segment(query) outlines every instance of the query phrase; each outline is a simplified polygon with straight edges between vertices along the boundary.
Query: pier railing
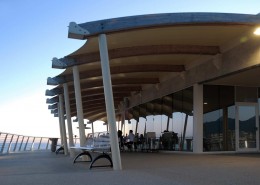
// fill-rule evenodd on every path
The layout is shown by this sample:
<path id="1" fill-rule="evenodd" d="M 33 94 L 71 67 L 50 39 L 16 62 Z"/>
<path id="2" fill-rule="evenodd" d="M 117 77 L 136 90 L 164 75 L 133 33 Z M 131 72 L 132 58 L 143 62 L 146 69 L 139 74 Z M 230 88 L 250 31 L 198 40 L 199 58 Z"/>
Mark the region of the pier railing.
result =
<path id="1" fill-rule="evenodd" d="M 50 150 L 51 148 L 51 143 L 50 138 L 44 137 L 40 137 L 28 136 L 13 134 L 8 133 L 0 132 L 0 155 L 2 154 L 6 154 L 10 153 L 27 151 L 44 150 Z"/>

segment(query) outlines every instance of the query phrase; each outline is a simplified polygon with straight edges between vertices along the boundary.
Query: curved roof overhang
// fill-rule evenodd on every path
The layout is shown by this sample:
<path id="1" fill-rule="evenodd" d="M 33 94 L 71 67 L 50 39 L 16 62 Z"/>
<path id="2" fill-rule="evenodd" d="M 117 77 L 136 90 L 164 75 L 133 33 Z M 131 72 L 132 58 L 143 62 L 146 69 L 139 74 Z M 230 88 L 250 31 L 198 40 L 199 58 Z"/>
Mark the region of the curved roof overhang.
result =
<path id="1" fill-rule="evenodd" d="M 48 106 L 55 114 L 58 100 L 57 95 L 63 93 L 62 84 L 67 83 L 69 87 L 71 111 L 72 116 L 76 116 L 76 106 L 74 92 L 72 67 L 78 65 L 80 74 L 82 99 L 84 112 L 84 118 L 88 119 L 92 121 L 99 120 L 106 121 L 106 116 L 104 95 L 98 41 L 98 34 L 107 34 L 107 39 L 114 101 L 116 113 L 120 112 L 119 108 L 120 102 L 123 102 L 124 98 L 140 92 L 148 87 L 156 85 L 189 69 L 200 64 L 201 62 L 220 54 L 226 50 L 235 42 L 239 42 L 245 34 L 251 31 L 260 23 L 260 15 L 213 13 L 174 13 L 170 14 L 162 14 L 135 16 L 104 20 L 85 23 L 81 24 L 71 23 L 69 27 L 69 38 L 82 39 L 87 39 L 86 43 L 76 51 L 66 57 L 59 59 L 54 59 L 52 64 L 53 68 L 65 69 L 65 71 L 53 78 L 48 78 L 48 85 L 56 85 L 55 88 L 46 91 L 46 95 L 55 96 L 46 102 L 54 105 Z M 169 108 L 161 108 L 161 112 L 165 110 L 165 114 L 169 116 Z"/>

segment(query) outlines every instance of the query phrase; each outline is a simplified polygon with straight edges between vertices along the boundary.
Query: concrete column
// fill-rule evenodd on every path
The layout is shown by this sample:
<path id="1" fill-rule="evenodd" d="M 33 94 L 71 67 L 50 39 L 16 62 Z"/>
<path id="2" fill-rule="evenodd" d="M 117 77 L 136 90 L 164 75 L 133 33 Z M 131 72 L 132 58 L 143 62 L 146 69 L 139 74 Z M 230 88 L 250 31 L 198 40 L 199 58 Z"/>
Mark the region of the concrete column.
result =
<path id="1" fill-rule="evenodd" d="M 196 153 L 202 153 L 203 151 L 203 85 L 195 84 L 193 87 L 193 152 Z"/>
<path id="2" fill-rule="evenodd" d="M 64 145 L 64 143 L 62 131 L 61 119 L 60 108 L 60 103 L 58 103 L 58 115 L 59 121 L 60 135 L 61 145 Z"/>
<path id="3" fill-rule="evenodd" d="M 104 34 L 100 34 L 98 38 L 99 40 L 99 44 L 101 63 L 102 73 L 104 90 L 106 105 L 107 118 L 110 134 L 109 132 L 110 138 L 111 148 L 113 164 L 113 169 L 116 170 L 120 170 L 122 169 L 121 162 L 121 158 L 119 149 L 118 144 L 118 138 L 116 124 L 113 95 L 112 90 L 112 86 L 110 72 L 109 60 L 108 53 L 106 35 Z"/>
<path id="4" fill-rule="evenodd" d="M 64 150 L 64 154 L 67 155 L 68 155 L 68 147 L 67 143 L 66 130 L 65 124 L 64 113 L 63 97 L 63 96 L 61 93 L 59 96 L 59 103 L 60 109 L 59 114 L 60 112 L 61 126 L 62 134 L 64 145 L 63 143 Z"/>
<path id="5" fill-rule="evenodd" d="M 69 100 L 68 84 L 66 83 L 63 84 L 64 96 L 66 112 L 67 125 L 69 138 L 69 147 L 73 147 L 74 145 L 73 137 L 72 124 L 71 117 L 70 102 L 69 104 L 70 98 Z M 73 149 L 69 149 L 70 151 L 70 157 L 75 157 L 75 150 Z"/>
<path id="6" fill-rule="evenodd" d="M 74 84 L 75 94 L 76 102 L 77 116 L 79 127 L 80 145 L 80 146 L 84 146 L 86 143 L 86 139 L 85 130 L 83 114 L 82 102 L 81 93 L 80 80 L 79 75 L 78 66 L 73 66 L 73 72 Z"/>
<path id="7" fill-rule="evenodd" d="M 92 132 L 93 136 L 94 134 L 94 126 L 93 122 L 91 122 Z"/>

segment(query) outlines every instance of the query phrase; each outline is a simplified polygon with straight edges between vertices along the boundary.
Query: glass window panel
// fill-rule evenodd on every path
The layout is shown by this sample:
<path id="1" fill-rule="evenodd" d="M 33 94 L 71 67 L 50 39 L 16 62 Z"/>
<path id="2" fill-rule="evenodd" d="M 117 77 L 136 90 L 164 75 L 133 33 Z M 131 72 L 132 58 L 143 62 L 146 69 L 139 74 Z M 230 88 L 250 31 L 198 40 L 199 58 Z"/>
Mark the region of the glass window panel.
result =
<path id="1" fill-rule="evenodd" d="M 163 115 L 162 114 L 161 120 L 162 118 L 161 132 L 165 131 L 165 130 L 168 130 L 169 132 L 170 118 L 167 117 L 169 116 Z M 168 125 L 168 129 L 167 129 L 167 125 Z M 169 120 L 169 124 L 168 122 Z"/>
<path id="2" fill-rule="evenodd" d="M 256 148 L 256 121 L 255 106 L 239 106 L 239 148 Z"/>
<path id="3" fill-rule="evenodd" d="M 180 91 L 173 94 L 173 132 L 177 133 L 178 137 L 182 137 L 183 133 L 184 124 L 183 107 L 183 91 Z"/>
<path id="4" fill-rule="evenodd" d="M 140 136 L 140 134 L 144 134 L 144 131 L 146 119 L 142 117 L 139 118 L 138 130 L 137 130 L 139 134 Z"/>
<path id="5" fill-rule="evenodd" d="M 204 98 L 203 96 L 203 101 L 204 105 L 203 107 L 204 113 L 211 112 L 215 110 L 219 109 L 219 87 L 217 86 L 208 85 L 204 85 L 203 92 L 204 90 L 203 94 Z"/>
<path id="6" fill-rule="evenodd" d="M 174 112 L 176 113 L 173 113 L 173 127 L 172 131 L 178 134 L 179 138 L 182 134 L 183 124 L 183 120 L 182 113 L 178 112 Z"/>
<path id="7" fill-rule="evenodd" d="M 147 117 L 146 128 L 146 132 L 154 132 L 154 116 L 152 115 L 148 116 Z"/>
<path id="8" fill-rule="evenodd" d="M 228 123 L 227 140 L 227 150 L 230 151 L 234 151 L 235 149 L 235 106 L 231 106 L 229 107 L 228 108 Z"/>
<path id="9" fill-rule="evenodd" d="M 235 121 L 234 116 L 234 87 L 230 86 L 205 85 L 204 85 L 204 127 L 203 131 L 204 133 L 204 137 L 203 141 L 204 151 L 211 151 L 230 150 L 234 150 L 234 136 L 235 138 L 234 131 L 235 133 L 234 126 Z M 233 120 L 230 119 L 231 116 L 233 116 Z M 228 107 L 233 106 L 233 109 Z"/>
<path id="10" fill-rule="evenodd" d="M 160 137 L 162 131 L 161 120 L 161 115 L 155 115 L 154 118 L 154 132 L 156 132 L 156 137 Z"/>
<path id="11" fill-rule="evenodd" d="M 236 87 L 236 102 L 257 102 L 257 88 L 253 87 Z"/>
<path id="12" fill-rule="evenodd" d="M 206 113 L 205 115 L 204 113 L 204 126 L 203 131 L 204 135 L 203 142 L 203 146 L 205 151 L 217 151 L 222 150 L 223 140 L 223 114 L 222 110 L 217 110 L 215 111 Z"/>
<path id="13" fill-rule="evenodd" d="M 234 91 L 235 91 L 233 86 L 218 86 L 219 88 L 219 107 L 228 107 L 232 105 L 234 105 L 235 94 Z"/>

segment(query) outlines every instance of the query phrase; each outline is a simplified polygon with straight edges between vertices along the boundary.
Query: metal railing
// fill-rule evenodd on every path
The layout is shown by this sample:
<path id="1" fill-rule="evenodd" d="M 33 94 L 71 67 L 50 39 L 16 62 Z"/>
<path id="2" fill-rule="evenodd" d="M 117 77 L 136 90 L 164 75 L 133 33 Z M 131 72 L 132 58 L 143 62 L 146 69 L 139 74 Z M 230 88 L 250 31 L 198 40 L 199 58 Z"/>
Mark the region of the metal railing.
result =
<path id="1" fill-rule="evenodd" d="M 51 149 L 51 143 L 50 138 L 44 137 L 40 137 L 28 136 L 13 134 L 8 133 L 0 132 L 0 155 L 3 154 L 13 153 L 18 152 L 28 151 L 43 150 L 47 150 Z"/>

